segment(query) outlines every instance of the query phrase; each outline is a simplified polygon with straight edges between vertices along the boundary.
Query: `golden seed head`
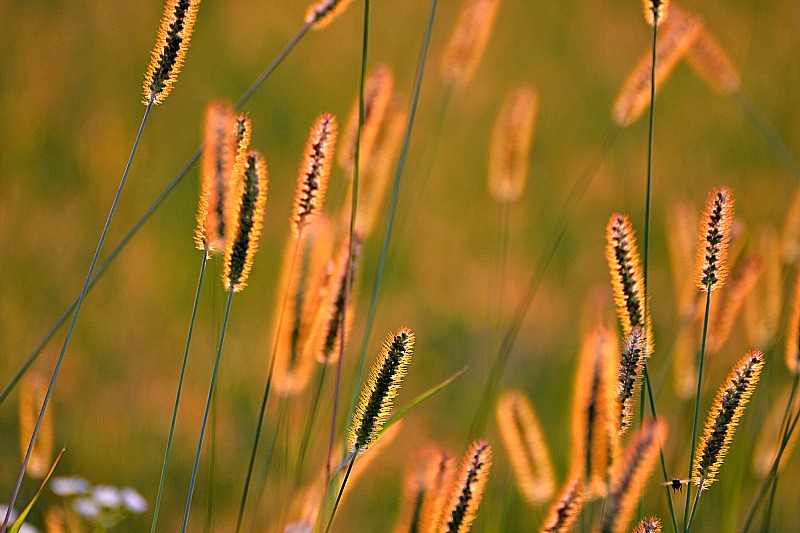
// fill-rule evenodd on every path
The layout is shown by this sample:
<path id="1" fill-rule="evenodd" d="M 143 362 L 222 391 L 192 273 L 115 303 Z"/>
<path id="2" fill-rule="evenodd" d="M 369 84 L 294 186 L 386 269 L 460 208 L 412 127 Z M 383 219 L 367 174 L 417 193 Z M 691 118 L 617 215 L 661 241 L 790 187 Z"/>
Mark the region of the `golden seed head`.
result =
<path id="1" fill-rule="evenodd" d="M 465 455 L 458 475 L 449 499 L 449 503 L 445 511 L 443 522 L 440 533 L 465 533 L 469 531 L 476 516 L 490 471 L 492 449 L 487 441 L 476 441 Z"/>
<path id="2" fill-rule="evenodd" d="M 631 333 L 626 339 L 619 363 L 616 396 L 617 427 L 620 435 L 625 434 L 629 429 L 631 424 L 634 406 L 634 395 L 637 389 L 636 385 L 642 375 L 645 361 L 645 335 L 641 327 L 637 326 L 632 329 Z"/>
<path id="3" fill-rule="evenodd" d="M 573 525 L 580 513 L 583 502 L 583 480 L 578 476 L 573 476 L 564 486 L 558 498 L 551 508 L 542 528 L 541 533 L 566 533 L 571 531 Z"/>
<path id="4" fill-rule="evenodd" d="M 206 108 L 204 146 L 201 173 L 201 190 L 195 235 L 195 243 L 198 250 L 208 249 L 210 253 L 223 252 L 225 244 L 225 207 L 234 160 L 235 148 L 232 126 L 234 119 L 232 107 L 227 102 L 214 101 Z"/>
<path id="5" fill-rule="evenodd" d="M 231 186 L 230 202 L 237 202 L 229 208 L 230 218 L 227 224 L 228 232 L 226 240 L 227 244 L 224 264 L 223 281 L 226 291 L 240 292 L 245 287 L 257 248 L 262 226 L 267 197 L 268 178 L 266 165 L 261 155 L 256 151 L 247 152 L 243 172 Z"/>
<path id="6" fill-rule="evenodd" d="M 666 423 L 662 420 L 651 420 L 645 422 L 643 426 L 633 435 L 621 457 L 613 463 L 610 475 L 609 492 L 606 501 L 606 505 L 600 528 L 601 533 L 622 533 L 626 532 L 639 498 L 641 488 L 655 465 L 659 449 L 666 436 Z"/>
<path id="7" fill-rule="evenodd" d="M 704 214 L 701 218 L 700 233 L 700 246 L 698 250 L 696 272 L 696 285 L 703 292 L 713 291 L 719 288 L 724 284 L 728 269 L 727 260 L 729 246 L 731 238 L 731 227 L 733 219 L 734 201 L 731 190 L 727 188 L 716 188 L 709 197 Z"/>
<path id="8" fill-rule="evenodd" d="M 745 327 L 749 344 L 759 346 L 772 345 L 782 320 L 784 297 L 784 279 L 779 237 L 776 229 L 772 226 L 768 226 L 759 232 L 758 238 L 757 253 L 762 260 L 763 268 L 760 275 L 756 277 L 753 288 L 745 299 L 744 305 Z"/>
<path id="9" fill-rule="evenodd" d="M 533 138 L 535 121 L 538 105 L 538 95 L 530 85 L 522 85 L 507 94 L 495 123 L 490 150 L 489 169 L 489 191 L 497 201 L 510 203 L 518 200 L 522 193 L 528 173 L 529 152 Z"/>
<path id="10" fill-rule="evenodd" d="M 720 45 L 706 29 L 702 29 L 697 39 L 688 51 L 687 60 L 694 71 L 714 90 L 721 94 L 732 94 L 738 91 L 740 87 L 740 76 L 738 70 L 731 59 Z"/>
<path id="11" fill-rule="evenodd" d="M 152 101 L 154 105 L 162 103 L 169 94 L 182 67 L 189 44 L 200 0 L 168 0 L 165 8 L 157 38 L 156 44 L 151 54 L 151 60 L 145 76 L 143 102 L 146 106 Z"/>
<path id="12" fill-rule="evenodd" d="M 764 269 L 763 259 L 759 256 L 755 255 L 740 262 L 733 270 L 725 290 L 720 294 L 720 303 L 712 309 L 706 346 L 706 353 L 713 354 L 718 353 L 731 336 L 737 319 L 746 301 L 753 291 Z"/>
<path id="13" fill-rule="evenodd" d="M 28 373 L 21 381 L 19 395 L 19 426 L 20 450 L 24 458 L 46 394 L 48 384 L 38 373 Z M 41 479 L 46 475 L 51 465 L 53 450 L 53 425 L 52 410 L 46 410 L 38 435 L 26 467 L 26 474 L 35 479 Z"/>
<path id="14" fill-rule="evenodd" d="M 394 398 L 398 392 L 412 357 L 415 339 L 414 332 L 403 326 L 394 334 L 389 334 L 378 358 L 372 368 L 366 384 L 362 389 L 359 403 L 353 417 L 348 438 L 348 446 L 350 454 L 354 452 L 359 455 L 366 451 L 378 436 L 390 414 Z"/>
<path id="15" fill-rule="evenodd" d="M 441 75 L 446 84 L 453 86 L 462 86 L 470 81 L 482 58 L 492 33 L 501 2 L 497 0 L 467 0 L 462 8 L 458 20 L 441 59 L 440 68 Z"/>
<path id="16" fill-rule="evenodd" d="M 656 46 L 655 88 L 657 92 L 679 62 L 686 54 L 697 38 L 702 27 L 702 23 L 698 17 L 689 16 L 674 9 L 659 36 Z M 622 127 L 628 126 L 637 120 L 649 106 L 650 102 L 652 52 L 648 51 L 642 57 L 626 80 L 613 106 L 612 116 L 616 124 Z"/>
<path id="17" fill-rule="evenodd" d="M 455 468 L 454 460 L 448 452 L 432 446 L 428 446 L 415 453 L 407 469 L 403 497 L 404 503 L 400 519 L 394 529 L 395 533 L 407 533 L 412 530 L 422 533 L 433 533 L 440 520 L 442 508 L 448 495 Z"/>
<path id="18" fill-rule="evenodd" d="M 714 482 L 728 450 L 739 421 L 760 377 L 764 364 L 763 354 L 759 351 L 751 351 L 735 365 L 725 382 L 718 391 L 711 409 L 694 458 L 692 480 L 701 490 L 706 490 Z"/>
<path id="19" fill-rule="evenodd" d="M 643 0 L 644 13 L 647 23 L 651 26 L 659 25 L 665 21 L 669 12 L 669 0 Z"/>
<path id="20" fill-rule="evenodd" d="M 696 234 L 699 218 L 698 214 L 686 203 L 682 201 L 674 204 L 668 213 L 668 218 L 665 219 L 665 226 L 671 270 L 678 315 L 681 320 L 685 321 L 689 320 L 694 316 L 697 299 L 697 292 L 690 274 L 694 268 L 696 250 L 695 245 Z"/>
<path id="21" fill-rule="evenodd" d="M 794 374 L 800 373 L 800 270 L 798 273 L 794 286 L 794 295 L 792 301 L 791 315 L 787 326 L 785 359 L 788 369 Z"/>
<path id="22" fill-rule="evenodd" d="M 632 533 L 662 533 L 662 527 L 661 523 L 659 519 L 655 517 L 651 517 L 643 519 L 638 525 Z"/>
<path id="23" fill-rule="evenodd" d="M 321 210 L 324 202 L 337 135 L 337 125 L 336 118 L 328 112 L 318 117 L 312 129 L 304 151 L 304 158 L 299 172 L 293 217 L 293 222 L 295 237 L 300 237 L 306 227 Z"/>
<path id="24" fill-rule="evenodd" d="M 619 214 L 613 214 L 609 220 L 606 233 L 606 257 L 609 267 L 616 306 L 624 337 L 630 337 L 633 327 L 640 327 L 646 330 L 646 343 L 645 352 L 646 356 L 653 353 L 653 343 L 650 316 L 645 320 L 644 280 L 635 233 L 627 216 Z"/>
<path id="25" fill-rule="evenodd" d="M 330 24 L 333 20 L 346 10 L 352 2 L 352 0 L 321 0 L 311 5 L 307 10 L 305 20 L 306 24 L 311 25 L 315 29 L 320 29 L 325 27 Z"/>
<path id="26" fill-rule="evenodd" d="M 529 503 L 540 503 L 549 500 L 555 489 L 555 477 L 548 448 L 535 412 L 530 402 L 522 392 L 517 390 L 509 390 L 502 393 L 498 401 L 495 413 L 503 444 L 509 457 L 519 490 Z"/>

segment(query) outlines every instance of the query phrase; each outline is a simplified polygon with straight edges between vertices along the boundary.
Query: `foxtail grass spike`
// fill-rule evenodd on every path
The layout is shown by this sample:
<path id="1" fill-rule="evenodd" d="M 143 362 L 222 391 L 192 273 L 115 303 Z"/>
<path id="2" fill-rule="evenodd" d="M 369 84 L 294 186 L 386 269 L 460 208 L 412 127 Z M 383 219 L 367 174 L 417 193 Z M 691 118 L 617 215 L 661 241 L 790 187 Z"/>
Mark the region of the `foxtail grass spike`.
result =
<path id="1" fill-rule="evenodd" d="M 747 258 L 734 268 L 725 290 L 721 293 L 720 302 L 715 308 L 710 321 L 706 349 L 708 354 L 718 353 L 724 346 L 733 332 L 734 326 L 746 301 L 753 291 L 764 269 L 762 258 L 758 255 Z"/>
<path id="2" fill-rule="evenodd" d="M 695 315 L 697 306 L 697 292 L 690 274 L 694 268 L 696 250 L 695 245 L 696 234 L 699 218 L 696 212 L 685 202 L 676 202 L 669 211 L 669 218 L 665 219 L 665 228 L 675 297 L 678 315 L 682 322 L 688 322 Z"/>
<path id="3" fill-rule="evenodd" d="M 635 326 L 626 340 L 621 356 L 618 373 L 616 401 L 617 405 L 617 425 L 620 436 L 629 430 L 631 425 L 634 405 L 634 394 L 636 390 L 636 385 L 642 376 L 645 360 L 644 350 L 645 336 L 641 327 Z"/>
<path id="4" fill-rule="evenodd" d="M 534 504 L 549 500 L 555 489 L 555 476 L 548 448 L 536 414 L 528 399 L 521 391 L 510 390 L 504 392 L 498 400 L 495 413 L 500 434 L 511 464 L 519 490 L 527 501 Z"/>
<path id="5" fill-rule="evenodd" d="M 21 452 L 24 458 L 27 449 L 30 437 L 33 432 L 36 422 L 47 388 L 47 382 L 38 374 L 32 373 L 25 376 L 20 386 L 19 409 L 19 438 Z M 54 438 L 52 412 L 46 411 L 26 468 L 26 474 L 35 479 L 41 479 L 46 475 L 51 466 L 53 451 L 53 442 Z"/>
<path id="6" fill-rule="evenodd" d="M 373 69 L 365 81 L 363 100 L 363 118 L 360 141 L 358 139 L 359 131 L 359 113 L 360 103 L 358 98 L 353 106 L 349 115 L 346 129 L 342 138 L 342 145 L 339 155 L 338 163 L 348 176 L 352 176 L 357 142 L 358 141 L 360 170 L 371 164 L 373 151 L 376 140 L 384 121 L 388 107 L 391 102 L 394 84 L 394 77 L 390 68 L 385 65 L 379 65 Z"/>
<path id="7" fill-rule="evenodd" d="M 749 353 L 735 366 L 725 382 L 719 390 L 714 401 L 695 455 L 692 478 L 693 483 L 702 491 L 708 489 L 710 485 L 716 481 L 716 477 L 727 453 L 737 426 L 747 404 L 754 391 L 764 365 L 764 357 L 760 351 L 754 351 Z"/>
<path id="8" fill-rule="evenodd" d="M 333 20 L 346 10 L 352 2 L 352 0 L 321 0 L 310 5 L 306 13 L 305 21 L 307 25 L 312 25 L 314 29 L 320 29 L 325 27 L 330 24 Z"/>
<path id="9" fill-rule="evenodd" d="M 794 286 L 794 292 L 792 300 L 791 314 L 787 325 L 786 344 L 785 359 L 788 369 L 794 374 L 800 373 L 800 270 L 798 272 Z"/>
<path id="10" fill-rule="evenodd" d="M 613 214 L 608 222 L 606 236 L 606 255 L 612 282 L 612 286 L 618 315 L 625 338 L 630 337 L 633 327 L 639 327 L 645 329 L 645 355 L 648 356 L 654 352 L 650 316 L 645 320 L 645 303 L 644 278 L 635 234 L 627 216 L 619 214 Z"/>
<path id="11" fill-rule="evenodd" d="M 761 275 L 757 277 L 753 288 L 744 302 L 744 310 L 745 326 L 748 342 L 755 346 L 771 346 L 777 334 L 782 318 L 784 299 L 784 280 L 779 237 L 774 227 L 770 226 L 761 231 L 758 237 L 757 249 L 763 263 L 763 267 Z"/>
<path id="12" fill-rule="evenodd" d="M 507 94 L 495 123 L 490 150 L 489 169 L 489 190 L 493 197 L 501 203 L 512 203 L 519 199 L 523 191 L 528 172 L 529 153 L 534 133 L 535 122 L 538 106 L 538 95 L 530 85 L 522 85 Z"/>
<path id="13" fill-rule="evenodd" d="M 659 449 L 666 435 L 666 423 L 662 420 L 651 419 L 643 423 L 642 427 L 634 433 L 623 454 L 613 465 L 610 476 L 610 486 L 600 527 L 600 533 L 625 533 L 628 527 L 639 498 L 641 488 L 655 465 Z"/>
<path id="14" fill-rule="evenodd" d="M 572 530 L 572 528 L 581 511 L 583 500 L 583 481 L 581 477 L 577 476 L 573 476 L 563 488 L 558 498 L 551 508 L 547 517 L 541 530 L 542 533 L 566 533 Z"/>
<path id="15" fill-rule="evenodd" d="M 434 447 L 427 447 L 416 453 L 412 459 L 407 470 L 403 498 L 404 502 L 400 518 L 394 529 L 394 533 L 435 533 L 435 527 L 438 523 L 445 498 L 448 494 L 455 466 L 453 459 L 448 452 Z"/>
<path id="16" fill-rule="evenodd" d="M 198 210 L 195 243 L 198 250 L 208 249 L 210 253 L 220 253 L 225 250 L 225 238 L 226 202 L 228 197 L 230 181 L 234 163 L 236 148 L 233 127 L 235 119 L 232 108 L 227 102 L 215 101 L 210 104 L 206 111 L 204 141 L 205 146 L 201 167 L 201 193 Z"/>
<path id="17" fill-rule="evenodd" d="M 633 531 L 632 533 L 662 533 L 662 528 L 661 521 L 655 517 L 650 517 L 642 520 Z"/>
<path id="18" fill-rule="evenodd" d="M 467 84 L 471 79 L 483 56 L 491 36 L 501 3 L 501 0 L 467 0 L 463 6 L 456 24 L 443 53 L 440 65 L 440 73 L 446 84 L 453 86 L 462 86 Z"/>
<path id="19" fill-rule="evenodd" d="M 617 343 L 613 335 L 609 330 L 600 328 L 595 330 L 583 341 L 576 378 L 572 411 L 572 475 L 580 477 L 584 480 L 586 489 L 593 495 L 602 494 L 607 476 L 607 470 L 616 432 L 616 419 L 611 415 L 615 391 L 614 387 L 616 367 L 612 365 L 617 361 Z"/>
<path id="20" fill-rule="evenodd" d="M 667 18 L 669 11 L 669 0 L 643 0 L 644 13 L 646 21 L 651 26 L 661 25 Z"/>
<path id="21" fill-rule="evenodd" d="M 169 94 L 182 67 L 189 44 L 200 0 L 168 0 L 161 23 L 156 44 L 151 54 L 151 60 L 145 75 L 143 104 L 147 105 L 152 103 L 156 105 L 162 103 Z"/>
<path id="22" fill-rule="evenodd" d="M 267 170 L 265 162 L 258 152 L 252 151 L 247 154 L 243 169 L 234 171 L 235 189 L 233 189 L 230 201 L 237 203 L 231 205 L 229 212 L 228 233 L 223 276 L 223 282 L 227 291 L 240 292 L 246 285 L 258 244 L 267 198 Z"/>
<path id="23" fill-rule="evenodd" d="M 740 76 L 738 70 L 729 56 L 707 29 L 703 28 L 694 43 L 690 48 L 687 55 L 687 60 L 694 71 L 714 90 L 719 93 L 728 95 L 736 93 L 740 88 Z"/>
<path id="24" fill-rule="evenodd" d="M 698 250 L 696 269 L 696 285 L 703 292 L 709 292 L 719 289 L 724 284 L 728 271 L 727 257 L 731 236 L 731 227 L 733 219 L 734 201 L 731 191 L 727 188 L 718 188 L 712 192 L 707 202 L 704 214 L 701 218 L 700 233 L 700 246 Z"/>
<path id="25" fill-rule="evenodd" d="M 312 129 L 304 151 L 304 158 L 298 176 L 294 210 L 292 219 L 295 237 L 300 237 L 305 229 L 320 212 L 323 206 L 337 135 L 337 122 L 335 117 L 328 113 L 318 116 Z"/>
<path id="26" fill-rule="evenodd" d="M 348 451 L 357 455 L 364 453 L 376 439 L 389 416 L 393 404 L 393 400 L 399 391 L 402 381 L 412 357 L 415 339 L 414 333 L 410 329 L 402 327 L 394 335 L 390 334 L 385 341 L 381 353 L 372 368 L 366 384 L 362 389 L 361 398 L 353 417 L 348 437 Z"/>
<path id="27" fill-rule="evenodd" d="M 662 86 L 678 63 L 686 54 L 697 38 L 703 23 L 696 17 L 690 16 L 673 9 L 670 16 L 659 33 L 656 49 L 655 87 L 656 91 Z M 647 52 L 636 65 L 626 80 L 613 105 L 612 116 L 616 124 L 621 127 L 629 126 L 641 117 L 650 104 L 652 57 L 651 52 Z"/>
<path id="28" fill-rule="evenodd" d="M 451 494 L 448 505 L 445 509 L 443 524 L 439 530 L 440 533 L 465 533 L 469 532 L 481 501 L 490 470 L 492 450 L 488 442 L 484 441 L 476 441 L 466 453 Z"/>

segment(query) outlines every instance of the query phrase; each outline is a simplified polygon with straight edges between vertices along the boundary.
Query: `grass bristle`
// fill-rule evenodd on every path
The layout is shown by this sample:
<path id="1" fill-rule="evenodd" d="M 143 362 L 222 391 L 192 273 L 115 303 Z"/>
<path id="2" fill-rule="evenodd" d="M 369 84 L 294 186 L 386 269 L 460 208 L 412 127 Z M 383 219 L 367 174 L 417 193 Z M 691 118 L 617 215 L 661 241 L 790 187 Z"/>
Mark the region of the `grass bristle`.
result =
<path id="1" fill-rule="evenodd" d="M 443 533 L 465 533 L 469 531 L 474 520 L 481 501 L 490 470 L 492 449 L 487 441 L 476 441 L 465 455 L 449 500 L 449 504 L 445 509 L 443 524 L 439 531 Z"/>
<path id="2" fill-rule="evenodd" d="M 733 219 L 734 201 L 730 188 L 717 188 L 710 194 L 700 225 L 700 245 L 698 251 L 695 277 L 697 286 L 703 293 L 716 290 L 723 286 L 728 272 L 727 256 L 731 237 L 731 227 Z"/>
<path id="3" fill-rule="evenodd" d="M 394 529 L 394 533 L 434 533 L 436 526 L 439 522 L 445 499 L 449 492 L 455 465 L 452 456 L 446 451 L 433 447 L 425 447 L 414 455 L 407 469 L 403 497 L 403 505 L 400 518 Z"/>
<path id="4" fill-rule="evenodd" d="M 313 25 L 313 29 L 320 29 L 329 25 L 337 17 L 347 9 L 353 0 L 321 0 L 310 5 L 306 12 L 305 23 Z"/>
<path id="5" fill-rule="evenodd" d="M 19 395 L 19 436 L 20 448 L 23 458 L 26 452 L 30 438 L 35 426 L 47 389 L 47 381 L 37 373 L 30 373 L 25 376 L 20 384 Z M 51 465 L 53 452 L 54 432 L 52 410 L 46 410 L 39 432 L 26 468 L 26 474 L 35 479 L 40 479 L 46 475 Z"/>
<path id="6" fill-rule="evenodd" d="M 646 518 L 641 521 L 634 530 L 633 533 L 662 533 L 662 527 L 661 522 L 658 518 L 652 517 Z"/>
<path id="7" fill-rule="evenodd" d="M 716 481 L 716 477 L 727 453 L 739 421 L 760 377 L 764 364 L 763 354 L 758 350 L 749 353 L 734 366 L 726 381 L 718 391 L 709 414 L 704 431 L 695 455 L 692 478 L 693 483 L 702 490 L 708 489 L 710 485 Z"/>
<path id="8" fill-rule="evenodd" d="M 319 116 L 311 130 L 304 152 L 304 156 L 298 176 L 293 217 L 294 236 L 299 238 L 305 229 L 322 209 L 324 202 L 337 136 L 337 125 L 336 118 L 328 113 Z"/>
<path id="9" fill-rule="evenodd" d="M 634 398 L 638 383 L 642 375 L 645 361 L 645 355 L 644 348 L 645 338 L 643 330 L 638 326 L 633 328 L 626 340 L 622 352 L 618 371 L 616 400 L 618 417 L 617 422 L 620 435 L 625 434 L 630 428 L 633 416 Z"/>
<path id="10" fill-rule="evenodd" d="M 687 60 L 693 69 L 711 88 L 721 94 L 732 94 L 740 90 L 740 76 L 738 70 L 731 59 L 720 45 L 707 29 L 703 28 L 694 43 L 690 48 L 687 55 Z"/>
<path id="11" fill-rule="evenodd" d="M 516 202 L 522 194 L 528 174 L 529 153 L 533 137 L 538 104 L 537 92 L 529 85 L 521 85 L 507 94 L 496 120 L 491 141 L 488 180 L 490 192 L 497 202 L 506 203 Z"/>
<path id="12" fill-rule="evenodd" d="M 200 2 L 200 0 L 168 0 L 165 9 L 161 22 L 156 43 L 151 55 L 151 60 L 145 75 L 143 103 L 147 105 L 152 101 L 154 105 L 162 103 L 170 93 L 184 62 Z"/>
<path id="13" fill-rule="evenodd" d="M 644 13 L 647 23 L 651 26 L 660 25 L 666 20 L 669 12 L 669 0 L 643 0 Z"/>
<path id="14" fill-rule="evenodd" d="M 482 58 L 492 33 L 496 18 L 501 4 L 501 0 L 467 0 L 463 6 L 456 24 L 443 53 L 440 65 L 440 72 L 445 83 L 454 86 L 466 85 L 470 81 Z"/>
<path id="15" fill-rule="evenodd" d="M 508 390 L 500 395 L 495 412 L 498 426 L 502 440 L 512 466 L 518 488 L 525 499 L 531 503 L 539 503 L 549 500 L 555 489 L 555 477 L 548 448 L 538 419 L 532 405 L 524 394 L 517 390 Z"/>
<path id="16" fill-rule="evenodd" d="M 583 502 L 583 482 L 580 476 L 573 476 L 566 484 L 563 488 L 555 503 L 553 504 L 541 530 L 542 533 L 565 533 L 569 532 L 580 514 Z"/>

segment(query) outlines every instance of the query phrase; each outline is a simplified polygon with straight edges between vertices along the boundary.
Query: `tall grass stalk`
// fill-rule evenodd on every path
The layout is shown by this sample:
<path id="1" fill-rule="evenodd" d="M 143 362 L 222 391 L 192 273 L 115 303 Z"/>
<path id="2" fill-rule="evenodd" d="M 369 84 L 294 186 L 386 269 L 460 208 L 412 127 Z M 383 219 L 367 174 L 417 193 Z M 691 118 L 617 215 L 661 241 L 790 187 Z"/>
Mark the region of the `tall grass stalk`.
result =
<path id="1" fill-rule="evenodd" d="M 50 381 L 42 406 L 16 481 L 0 531 L 0 533 L 4 533 L 7 529 L 12 510 L 17 498 L 22 481 L 47 408 L 78 317 L 85 297 L 91 284 L 92 278 L 112 220 L 115 213 L 143 133 L 155 101 L 155 95 L 151 95 L 150 99 L 147 104 L 129 157 L 127 162 L 105 223 L 87 275 L 77 300 L 70 324 Z"/>
<path id="2" fill-rule="evenodd" d="M 329 533 L 332 526 L 335 515 L 339 505 L 352 469 L 358 454 L 357 453 L 353 453 L 351 458 L 339 491 L 337 496 L 329 519 L 324 533 Z"/>
<path id="3" fill-rule="evenodd" d="M 155 533 L 159 511 L 161 504 L 169 459 L 180 400 L 190 348 L 204 276 L 205 269 L 209 254 L 208 247 L 203 252 L 202 262 L 190 322 L 182 363 L 178 386 L 175 399 L 168 437 L 159 484 L 150 533 Z"/>

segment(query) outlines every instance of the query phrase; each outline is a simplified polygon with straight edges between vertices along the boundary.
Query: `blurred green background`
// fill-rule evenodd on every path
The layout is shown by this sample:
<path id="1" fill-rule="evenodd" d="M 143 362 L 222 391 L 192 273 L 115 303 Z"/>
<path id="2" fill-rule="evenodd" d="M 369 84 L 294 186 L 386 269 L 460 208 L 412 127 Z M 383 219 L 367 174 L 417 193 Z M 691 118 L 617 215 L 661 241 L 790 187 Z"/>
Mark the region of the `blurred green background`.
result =
<path id="1" fill-rule="evenodd" d="M 404 468 L 414 450 L 432 441 L 461 457 L 492 353 L 500 209 L 486 191 L 488 146 L 494 119 L 507 89 L 523 80 L 536 86 L 540 99 L 528 184 L 522 199 L 511 210 L 505 317 L 509 315 L 556 237 L 556 220 L 572 183 L 596 152 L 611 124 L 610 105 L 629 71 L 649 47 L 651 34 L 638 1 L 584 0 L 557 2 L 504 1 L 487 52 L 471 83 L 455 92 L 429 184 L 418 193 L 443 87 L 437 63 L 462 2 L 440 2 L 400 200 L 399 214 L 367 359 L 370 364 L 386 331 L 408 324 L 418 335 L 416 354 L 398 401 L 400 405 L 467 364 L 470 371 L 408 417 L 398 437 L 347 492 L 335 530 L 387 532 L 398 513 Z M 78 292 L 142 115 L 141 84 L 163 8 L 163 1 L 4 1 L 0 3 L 0 313 L 0 382 L 3 386 Z M 154 502 L 201 256 L 192 243 L 199 177 L 194 168 L 87 298 L 51 403 L 57 442 L 68 448 L 57 473 L 83 476 L 92 482 L 133 486 Z M 248 288 L 235 301 L 220 374 L 216 434 L 213 531 L 232 531 L 268 361 L 279 276 L 297 170 L 309 126 L 321 111 L 331 111 L 344 122 L 358 91 L 363 6 L 358 1 L 329 27 L 309 34 L 245 106 L 253 122 L 253 146 L 263 152 L 271 173 L 265 229 Z M 751 245 L 764 227 L 780 230 L 798 184 L 767 148 L 734 101 L 714 93 L 682 62 L 658 94 L 655 123 L 651 287 L 656 346 L 667 350 L 678 324 L 665 236 L 671 205 L 682 199 L 699 210 L 713 186 L 732 186 L 737 199 L 736 216 L 747 224 Z M 595 300 L 610 300 L 603 229 L 612 211 L 628 212 L 636 228 L 643 228 L 647 125 L 642 119 L 621 131 L 588 190 L 543 281 L 508 364 L 502 385 L 526 390 L 540 415 L 561 484 L 568 471 L 572 382 L 581 333 L 597 319 Z M 235 101 L 301 26 L 307 4 L 293 0 L 204 1 L 201 6 L 184 69 L 169 99 L 152 113 L 107 243 L 108 253 L 177 172 L 201 140 L 203 109 L 215 97 Z M 681 4 L 699 14 L 739 67 L 743 85 L 791 148 L 800 147 L 797 101 L 800 96 L 800 3 L 708 0 Z M 216 262 L 210 264 L 192 351 L 160 523 L 165 532 L 179 528 L 207 388 L 223 296 Z M 736 531 L 761 483 L 750 468 L 750 450 L 770 408 L 789 383 L 779 339 L 716 485 L 702 499 L 696 530 Z M 410 95 L 429 3 L 417 0 L 372 3 L 369 63 L 387 63 L 394 71 L 397 91 Z M 496 430 L 491 423 L 485 436 L 495 447 L 495 464 L 474 531 L 525 531 L 539 528 L 547 507 L 530 507 L 518 495 Z M 658 405 L 671 424 L 666 463 L 676 477 L 685 477 L 692 405 L 675 397 L 667 380 Z M 16 393 L 0 407 L 0 501 L 7 501 L 20 464 Z M 366 243 L 358 309 L 344 376 L 346 404 L 353 384 L 350 368 L 359 348 L 384 225 Z M 800 529 L 794 486 L 800 463 L 790 456 L 778 493 L 772 526 L 777 532 Z M 701 414 L 732 364 L 755 345 L 741 332 L 709 364 Z M 292 496 L 268 482 L 256 529 L 269 530 L 273 510 Z M 202 531 L 209 487 L 206 453 L 189 527 Z M 645 512 L 667 518 L 657 469 L 645 490 Z M 61 346 L 62 331 L 33 367 L 48 376 Z M 330 206 L 339 199 L 346 180 L 337 167 L 330 186 Z M 657 351 L 650 363 L 655 382 L 662 382 L 669 370 Z M 131 531 L 146 531 L 150 513 L 124 526 Z M 264 443 L 275 428 L 277 402 L 272 402 Z M 41 527 L 41 511 L 55 498 L 49 493 L 31 521 Z M 22 502 L 36 490 L 35 481 L 24 482 Z M 312 452 L 315 464 L 322 460 L 322 438 Z M 323 399 L 325 426 L 329 423 L 330 395 Z"/>

